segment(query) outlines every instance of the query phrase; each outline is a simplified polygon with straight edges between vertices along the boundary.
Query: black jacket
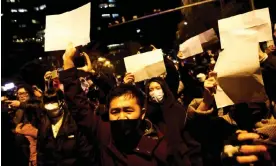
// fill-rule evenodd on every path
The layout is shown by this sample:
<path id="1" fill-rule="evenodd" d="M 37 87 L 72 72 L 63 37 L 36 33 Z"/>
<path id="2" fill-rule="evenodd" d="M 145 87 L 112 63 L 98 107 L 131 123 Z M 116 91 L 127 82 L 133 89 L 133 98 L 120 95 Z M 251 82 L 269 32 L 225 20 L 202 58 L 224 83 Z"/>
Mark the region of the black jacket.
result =
<path id="1" fill-rule="evenodd" d="M 39 166 L 67 166 L 80 165 L 84 166 L 93 164 L 93 155 L 92 146 L 89 145 L 85 136 L 79 131 L 75 122 L 69 113 L 65 111 L 62 124 L 56 138 L 54 138 L 50 121 L 48 117 L 44 116 L 41 120 L 41 125 L 38 131 L 37 150 L 38 155 L 37 162 Z"/>
<path id="2" fill-rule="evenodd" d="M 225 115 L 223 117 L 219 117 L 216 115 L 198 116 L 192 120 L 189 124 L 194 129 L 190 131 L 192 135 L 197 141 L 201 143 L 202 147 L 202 153 L 204 164 L 206 166 L 212 165 L 219 166 L 223 166 L 221 158 L 221 152 L 223 152 L 224 145 L 232 144 L 230 145 L 236 145 L 237 141 L 235 142 L 236 144 L 233 143 L 233 136 L 236 136 L 236 130 L 247 130 L 248 132 L 252 132 L 254 128 L 256 122 L 260 121 L 261 119 L 265 119 L 268 114 L 268 111 L 264 103 L 251 103 L 247 104 L 243 103 L 235 105 L 231 106 L 225 107 L 224 106 L 223 111 Z M 198 104 L 194 109 L 195 109 L 200 105 Z M 189 110 L 191 106 L 190 104 Z"/>
<path id="3" fill-rule="evenodd" d="M 261 62 L 262 72 L 263 78 L 266 92 L 269 98 L 272 100 L 276 101 L 276 56 L 272 55 L 268 55 L 268 57 L 262 64 Z"/>
<path id="4" fill-rule="evenodd" d="M 165 80 L 174 96 L 175 97 L 177 97 L 177 94 L 179 85 L 180 77 L 178 72 L 173 62 L 165 57 L 164 56 L 164 61 L 166 69 L 167 74 L 165 78 Z"/>
<path id="5" fill-rule="evenodd" d="M 148 81 L 145 91 L 148 97 L 147 100 L 147 117 L 151 120 L 153 124 L 157 125 L 164 134 L 168 141 L 168 152 L 170 156 L 172 161 L 172 165 L 184 165 L 189 159 L 192 166 L 201 166 L 202 164 L 201 158 L 199 152 L 200 154 L 200 144 L 193 139 L 189 133 L 189 131 L 186 127 L 187 115 L 187 110 L 177 102 L 165 81 L 160 78 L 153 78 Z M 149 98 L 149 82 L 158 82 L 161 86 L 164 93 L 164 98 L 162 103 L 153 103 Z"/>
<path id="6" fill-rule="evenodd" d="M 101 165 L 112 166 L 139 165 L 148 166 L 163 165 L 167 165 L 166 157 L 167 155 L 167 143 L 162 134 L 157 129 L 149 135 L 145 133 L 140 139 L 136 147 L 138 148 L 134 148 L 132 153 L 128 154 L 129 153 L 124 154 L 116 147 L 113 141 L 109 122 L 104 122 L 100 117 L 95 114 L 95 110 L 93 110 L 88 102 L 87 97 L 81 89 L 80 82 L 77 78 L 76 73 L 76 68 L 72 68 L 62 72 L 60 75 L 61 80 L 64 84 L 65 90 L 65 98 L 67 103 L 70 107 L 70 110 L 76 122 L 82 131 L 85 134 L 92 139 L 94 138 L 97 144 L 92 144 L 96 147 L 100 147 L 100 156 L 96 159 L 100 159 Z"/>
<path id="7" fill-rule="evenodd" d="M 184 95 L 187 100 L 187 98 L 189 99 L 187 103 L 184 103 L 188 105 L 192 100 L 194 98 L 201 98 L 203 94 L 203 84 L 198 81 L 195 77 L 194 74 L 191 74 L 192 69 L 196 68 L 195 64 L 191 63 L 185 63 L 185 66 L 179 65 L 179 71 L 181 78 L 182 83 L 183 81 L 184 87 Z"/>

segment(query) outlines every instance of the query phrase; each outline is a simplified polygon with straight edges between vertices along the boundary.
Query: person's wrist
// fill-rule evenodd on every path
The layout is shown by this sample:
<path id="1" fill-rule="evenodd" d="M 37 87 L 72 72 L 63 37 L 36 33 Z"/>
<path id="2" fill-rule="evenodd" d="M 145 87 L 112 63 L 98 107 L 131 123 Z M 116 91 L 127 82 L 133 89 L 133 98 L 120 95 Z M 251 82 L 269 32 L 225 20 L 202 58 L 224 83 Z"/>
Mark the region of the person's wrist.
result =
<path id="1" fill-rule="evenodd" d="M 214 95 L 211 95 L 209 92 L 205 91 L 203 97 L 203 103 L 205 103 L 207 105 L 211 106 L 214 100 Z"/>
<path id="2" fill-rule="evenodd" d="M 97 75 L 96 71 L 92 69 L 93 70 L 88 71 L 94 76 Z"/>
<path id="3" fill-rule="evenodd" d="M 68 58 L 69 59 L 65 58 L 67 59 L 64 59 L 64 67 L 63 65 L 64 70 L 71 68 L 75 67 L 74 66 L 73 60 L 72 60 Z"/>
<path id="4" fill-rule="evenodd" d="M 268 54 L 267 53 L 263 53 L 263 54 L 260 58 L 260 62 L 262 63 L 263 62 L 268 58 Z"/>
<path id="5" fill-rule="evenodd" d="M 209 104 L 203 101 L 200 108 L 202 109 L 200 110 L 209 110 L 210 106 Z"/>

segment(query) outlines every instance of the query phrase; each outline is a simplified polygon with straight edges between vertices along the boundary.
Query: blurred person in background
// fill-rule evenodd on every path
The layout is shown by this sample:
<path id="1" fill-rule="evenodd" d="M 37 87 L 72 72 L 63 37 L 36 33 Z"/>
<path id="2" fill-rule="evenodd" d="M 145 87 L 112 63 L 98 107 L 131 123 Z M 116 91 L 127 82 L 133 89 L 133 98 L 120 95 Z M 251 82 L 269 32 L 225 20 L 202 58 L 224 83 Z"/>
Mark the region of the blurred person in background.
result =
<path id="1" fill-rule="evenodd" d="M 30 165 L 36 165 L 36 146 L 37 128 L 39 124 L 41 115 L 42 114 L 41 109 L 42 105 L 42 101 L 36 97 L 34 93 L 34 89 L 30 86 L 26 84 L 24 85 L 19 85 L 17 91 L 17 100 L 9 100 L 9 106 L 15 110 L 13 118 L 13 121 L 16 127 L 15 130 L 15 136 L 18 147 L 19 146 L 22 148 L 26 156 L 28 156 Z"/>
<path id="2" fill-rule="evenodd" d="M 38 165 L 62 165 L 70 166 L 77 165 L 93 165 L 93 152 L 92 148 L 88 143 L 87 139 L 79 130 L 76 124 L 66 106 L 63 99 L 63 92 L 60 90 L 48 89 L 43 96 L 45 116 L 41 120 L 41 124 L 38 131 L 37 150 L 37 159 Z"/>

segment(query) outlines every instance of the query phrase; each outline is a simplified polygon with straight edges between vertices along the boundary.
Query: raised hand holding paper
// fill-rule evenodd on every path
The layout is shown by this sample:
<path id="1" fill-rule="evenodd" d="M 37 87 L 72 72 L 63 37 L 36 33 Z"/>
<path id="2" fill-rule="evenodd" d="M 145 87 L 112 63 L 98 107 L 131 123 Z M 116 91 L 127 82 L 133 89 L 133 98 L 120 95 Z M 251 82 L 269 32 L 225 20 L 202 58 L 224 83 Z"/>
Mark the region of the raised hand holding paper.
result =
<path id="1" fill-rule="evenodd" d="M 45 52 L 50 51 L 65 50 L 69 42 L 73 42 L 76 46 L 83 45 L 84 45 L 90 42 L 90 15 L 91 3 L 90 3 L 71 11 L 62 14 L 46 16 L 45 42 Z"/>
<path id="2" fill-rule="evenodd" d="M 216 103 L 218 108 L 240 103 L 259 102 L 264 102 L 267 98 L 265 91 L 261 73 L 259 60 L 258 55 L 258 42 L 256 36 L 244 36 L 238 40 L 232 43 L 232 47 L 224 50 L 220 55 L 217 61 L 214 71 L 217 72 L 217 77 L 218 87 L 215 96 Z"/>
<path id="3" fill-rule="evenodd" d="M 125 66 L 128 73 L 133 73 L 135 78 L 135 82 L 139 82 L 154 77 L 160 76 L 160 75 L 165 73 L 167 71 L 166 70 L 163 57 L 163 53 L 161 49 L 158 49 L 153 51 L 147 52 L 140 54 L 135 55 L 124 58 Z"/>

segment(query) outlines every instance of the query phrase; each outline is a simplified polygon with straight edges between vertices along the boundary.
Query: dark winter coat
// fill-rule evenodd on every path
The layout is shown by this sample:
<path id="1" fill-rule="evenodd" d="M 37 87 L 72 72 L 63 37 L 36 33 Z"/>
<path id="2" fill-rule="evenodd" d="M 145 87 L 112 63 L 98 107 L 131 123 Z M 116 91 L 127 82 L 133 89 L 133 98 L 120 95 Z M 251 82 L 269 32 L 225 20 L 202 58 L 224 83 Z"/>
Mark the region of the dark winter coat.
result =
<path id="1" fill-rule="evenodd" d="M 70 107 L 70 110 L 72 110 L 72 114 L 78 125 L 82 130 L 89 138 L 94 138 L 97 143 L 93 144 L 99 148 L 100 148 L 100 154 L 99 156 L 100 160 L 100 164 L 104 166 L 127 166 L 125 165 L 134 166 L 148 166 L 167 165 L 166 157 L 167 149 L 166 142 L 163 138 L 162 134 L 155 130 L 154 127 L 150 127 L 150 130 L 155 132 L 146 133 L 142 136 L 138 143 L 136 147 L 131 154 L 124 154 L 118 150 L 118 148 L 114 145 L 111 134 L 110 123 L 108 122 L 104 122 L 100 117 L 95 114 L 95 110 L 92 109 L 89 104 L 86 96 L 82 90 L 81 91 L 80 83 L 77 77 L 75 68 L 71 68 L 62 72 L 60 75 L 60 78 L 64 85 L 65 91 L 66 101 Z"/>
<path id="2" fill-rule="evenodd" d="M 185 126 L 187 122 L 187 110 L 181 105 L 177 101 L 174 97 L 168 86 L 164 80 L 160 78 L 153 78 L 148 81 L 145 91 L 148 97 L 147 100 L 147 117 L 156 125 L 157 125 L 164 134 L 168 142 L 168 155 L 173 157 L 174 165 L 187 165 L 190 161 L 192 165 L 197 166 L 202 165 L 200 154 L 200 144 L 193 139 L 190 135 L 188 130 Z M 149 94 L 149 84 L 152 82 L 158 82 L 161 86 L 164 93 L 164 100 L 160 103 L 154 103 L 150 101 Z"/>
<path id="3" fill-rule="evenodd" d="M 43 117 L 41 121 L 41 125 L 38 131 L 37 150 L 37 160 L 38 166 L 72 166 L 76 165 L 76 166 L 80 165 L 84 166 L 93 164 L 93 154 L 92 146 L 87 142 L 87 138 L 79 131 L 77 126 L 74 120 L 69 113 L 65 111 L 62 124 L 56 137 L 54 138 L 51 124 L 49 118 L 46 116 Z"/>

